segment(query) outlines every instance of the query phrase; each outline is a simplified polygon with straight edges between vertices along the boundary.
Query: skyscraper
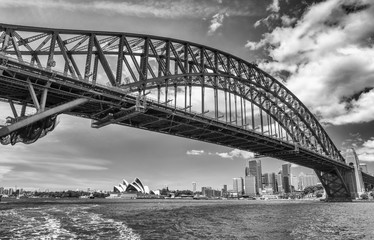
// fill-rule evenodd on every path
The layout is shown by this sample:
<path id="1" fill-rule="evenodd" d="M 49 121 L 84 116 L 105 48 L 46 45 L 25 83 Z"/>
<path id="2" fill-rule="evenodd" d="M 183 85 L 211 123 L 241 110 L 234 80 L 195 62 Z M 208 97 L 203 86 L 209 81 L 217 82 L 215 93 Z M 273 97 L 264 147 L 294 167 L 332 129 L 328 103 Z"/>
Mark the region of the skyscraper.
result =
<path id="1" fill-rule="evenodd" d="M 245 176 L 245 194 L 249 196 L 256 196 L 257 192 L 256 187 L 256 177 L 254 176 Z"/>
<path id="2" fill-rule="evenodd" d="M 249 176 L 249 167 L 246 167 L 245 170 L 245 175 L 243 176 Z"/>
<path id="3" fill-rule="evenodd" d="M 268 173 L 264 173 L 262 176 L 262 188 L 266 188 L 269 187 L 269 175 Z"/>
<path id="4" fill-rule="evenodd" d="M 243 178 L 239 177 L 241 178 L 233 178 L 233 190 L 235 193 L 242 194 L 243 192 Z"/>
<path id="5" fill-rule="evenodd" d="M 196 182 L 192 182 L 192 190 L 194 194 L 196 191 Z"/>
<path id="6" fill-rule="evenodd" d="M 282 183 L 283 189 L 285 193 L 290 193 L 291 191 L 291 164 L 289 163 L 282 165 Z"/>
<path id="7" fill-rule="evenodd" d="M 281 169 L 277 175 L 277 192 L 282 192 L 283 190 L 283 184 L 282 175 L 282 171 Z"/>
<path id="8" fill-rule="evenodd" d="M 269 183 L 269 187 L 273 188 L 273 191 L 276 192 L 277 190 L 276 180 L 276 176 L 275 173 L 270 173 L 269 176 L 269 181 L 268 179 Z"/>
<path id="9" fill-rule="evenodd" d="M 228 193 L 227 189 L 227 185 L 223 185 L 222 194 L 223 197 L 227 197 L 227 193 Z"/>
<path id="10" fill-rule="evenodd" d="M 261 160 L 257 159 L 255 159 L 249 161 L 249 167 L 248 176 L 252 176 L 256 177 L 256 192 L 258 195 L 261 191 L 262 187 L 262 173 Z"/>

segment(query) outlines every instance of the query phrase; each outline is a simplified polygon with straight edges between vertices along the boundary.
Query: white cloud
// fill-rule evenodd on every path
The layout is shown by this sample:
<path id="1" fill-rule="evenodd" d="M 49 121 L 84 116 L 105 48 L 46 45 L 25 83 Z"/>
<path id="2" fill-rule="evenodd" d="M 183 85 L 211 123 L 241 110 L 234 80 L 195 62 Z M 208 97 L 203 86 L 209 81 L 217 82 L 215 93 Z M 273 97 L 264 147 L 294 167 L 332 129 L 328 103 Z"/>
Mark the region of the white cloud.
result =
<path id="1" fill-rule="evenodd" d="M 145 17 L 174 18 L 181 18 L 185 17 L 192 18 L 201 18 L 211 16 L 225 6 L 227 13 L 233 16 L 245 16 L 257 14 L 255 8 L 254 10 L 255 5 L 241 2 L 231 4 L 229 3 L 223 4 L 223 2 L 214 0 L 206 1 L 202 1 L 192 0 L 188 1 L 180 0 L 149 0 L 143 1 L 139 0 L 133 1 L 120 1 L 110 0 L 106 1 L 96 0 L 67 0 L 63 1 L 55 0 L 35 0 L 31 1 L 27 0 L 14 0 L 10 1 L 4 0 L 0 0 L 1 8 L 20 7 L 46 9 L 58 9 L 72 11 L 90 11 L 104 13 L 120 14 L 132 16 Z"/>
<path id="2" fill-rule="evenodd" d="M 271 14 L 265 18 L 259 20 L 255 22 L 254 27 L 256 28 L 260 26 L 262 24 L 263 24 L 269 28 L 273 27 L 272 26 L 273 21 L 279 19 L 279 16 L 281 16 L 277 13 L 273 13 Z"/>
<path id="3" fill-rule="evenodd" d="M 297 21 L 297 18 L 293 17 L 295 18 L 293 18 L 287 15 L 282 15 L 281 17 L 282 25 L 286 27 L 291 26 L 293 24 Z"/>
<path id="4" fill-rule="evenodd" d="M 254 156 L 255 155 L 251 152 L 249 152 L 237 149 L 233 149 L 233 150 L 229 152 L 219 153 L 217 151 L 216 155 L 221 156 L 219 157 L 233 159 L 234 157 L 239 158 L 247 159 L 249 158 L 253 158 Z"/>
<path id="5" fill-rule="evenodd" d="M 225 17 L 229 16 L 228 13 L 218 13 L 214 15 L 211 20 L 211 26 L 210 24 L 208 34 L 211 35 L 215 32 L 221 27 L 225 18 Z"/>
<path id="6" fill-rule="evenodd" d="M 266 10 L 268 11 L 275 12 L 279 12 L 280 8 L 279 4 L 279 0 L 273 0 L 271 4 L 269 5 L 268 6 Z"/>
<path id="7" fill-rule="evenodd" d="M 305 104 L 315 113 L 322 116 L 322 121 L 337 125 L 341 124 L 367 122 L 374 120 L 374 90 L 371 90 L 374 86 L 374 49 L 372 41 L 374 34 L 374 4 L 369 5 L 369 0 L 358 1 L 344 0 L 329 0 L 313 5 L 308 8 L 297 22 L 285 15 L 281 17 L 283 26 L 279 26 L 269 32 L 264 34 L 262 39 L 258 42 L 247 41 L 246 47 L 252 50 L 265 49 L 273 61 L 264 61 L 259 63 L 259 67 L 276 76 L 283 71 L 287 71 L 287 87 Z M 362 10 L 347 10 L 347 6 L 353 6 L 353 3 L 362 6 Z"/>
<path id="8" fill-rule="evenodd" d="M 266 11 L 271 12 L 268 16 L 259 20 L 255 22 L 254 27 L 256 28 L 263 24 L 269 28 L 271 28 L 272 24 L 273 21 L 279 19 L 280 15 L 278 13 L 280 9 L 279 2 L 279 0 L 273 0 L 272 3 L 267 6 Z"/>
<path id="9" fill-rule="evenodd" d="M 374 138 L 373 138 L 364 142 L 361 147 L 357 148 L 356 151 L 357 154 L 360 161 L 367 161 L 374 162 Z"/>
<path id="10" fill-rule="evenodd" d="M 12 171 L 14 167 L 10 166 L 0 166 L 0 178 L 1 180 L 4 176 Z"/>
<path id="11" fill-rule="evenodd" d="M 190 150 L 185 153 L 188 155 L 203 155 L 204 154 L 204 150 Z"/>

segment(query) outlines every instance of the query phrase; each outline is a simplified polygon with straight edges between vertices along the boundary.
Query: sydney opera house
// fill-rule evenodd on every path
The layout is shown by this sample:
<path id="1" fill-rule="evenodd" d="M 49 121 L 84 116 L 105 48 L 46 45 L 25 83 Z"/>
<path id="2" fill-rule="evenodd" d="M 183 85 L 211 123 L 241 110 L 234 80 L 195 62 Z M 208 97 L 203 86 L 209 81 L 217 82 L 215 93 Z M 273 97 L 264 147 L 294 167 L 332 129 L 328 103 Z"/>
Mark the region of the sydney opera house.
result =
<path id="1" fill-rule="evenodd" d="M 122 180 L 124 181 L 117 186 L 114 186 L 114 190 L 112 190 L 116 193 L 138 193 L 149 194 L 150 192 L 148 186 L 144 186 L 140 180 L 139 178 L 135 178 L 132 183 L 128 183 L 125 179 Z"/>

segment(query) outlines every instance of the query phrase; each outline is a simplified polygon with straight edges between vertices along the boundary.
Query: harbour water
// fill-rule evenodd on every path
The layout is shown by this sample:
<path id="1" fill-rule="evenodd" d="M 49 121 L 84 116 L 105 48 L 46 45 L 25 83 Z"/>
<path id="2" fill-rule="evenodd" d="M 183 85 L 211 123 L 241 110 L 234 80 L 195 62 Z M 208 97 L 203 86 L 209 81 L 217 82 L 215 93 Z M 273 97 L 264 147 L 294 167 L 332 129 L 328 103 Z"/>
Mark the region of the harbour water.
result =
<path id="1" fill-rule="evenodd" d="M 12 200 L 4 199 L 0 206 L 0 239 L 317 239 L 374 239 L 374 202 L 332 203 L 313 201 L 279 201 L 231 200 L 130 200 L 108 199 L 82 199 L 72 200 L 26 199 Z"/>

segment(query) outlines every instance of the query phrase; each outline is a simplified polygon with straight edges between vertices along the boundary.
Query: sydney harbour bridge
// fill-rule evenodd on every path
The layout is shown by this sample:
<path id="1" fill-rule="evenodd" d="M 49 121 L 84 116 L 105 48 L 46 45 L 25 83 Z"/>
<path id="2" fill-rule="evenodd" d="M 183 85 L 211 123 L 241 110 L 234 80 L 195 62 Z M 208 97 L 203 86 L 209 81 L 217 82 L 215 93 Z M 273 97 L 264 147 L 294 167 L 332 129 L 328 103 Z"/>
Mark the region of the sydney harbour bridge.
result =
<path id="1" fill-rule="evenodd" d="M 366 187 L 372 188 L 374 184 L 374 177 L 360 171 L 356 154 L 345 159 L 316 118 L 299 99 L 280 82 L 253 64 L 220 50 L 190 42 L 162 37 L 129 33 L 56 29 L 0 24 L 0 100 L 8 103 L 13 115 L 8 117 L 5 124 L 0 127 L 0 140 L 2 144 L 32 143 L 54 129 L 58 114 L 66 114 L 91 119 L 93 128 L 100 128 L 110 124 L 116 124 L 183 137 L 249 151 L 314 169 L 327 193 L 327 201 L 349 201 Z"/>

